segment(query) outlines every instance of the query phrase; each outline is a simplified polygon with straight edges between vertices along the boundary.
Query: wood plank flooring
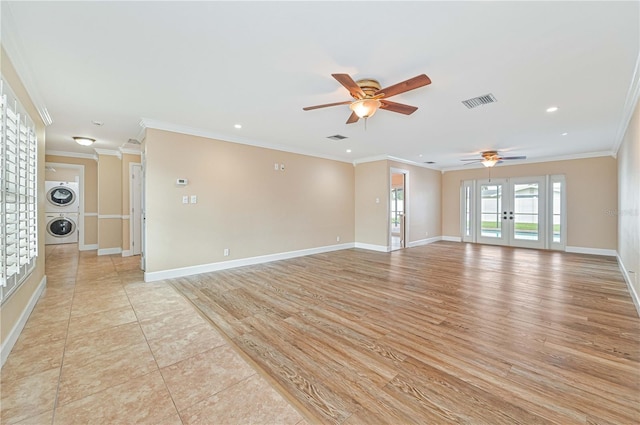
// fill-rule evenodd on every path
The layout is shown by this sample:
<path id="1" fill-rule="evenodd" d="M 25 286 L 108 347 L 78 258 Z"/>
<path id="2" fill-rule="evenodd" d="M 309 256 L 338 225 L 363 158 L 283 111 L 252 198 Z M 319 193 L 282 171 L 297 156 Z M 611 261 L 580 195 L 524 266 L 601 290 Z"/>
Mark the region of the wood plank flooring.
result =
<path id="1" fill-rule="evenodd" d="M 640 423 L 640 320 L 614 258 L 471 244 L 441 242 L 386 254 L 354 249 L 170 280 L 171 284 L 201 310 L 271 381 L 312 422 L 332 424 L 423 423 L 514 424 L 635 424 Z"/>

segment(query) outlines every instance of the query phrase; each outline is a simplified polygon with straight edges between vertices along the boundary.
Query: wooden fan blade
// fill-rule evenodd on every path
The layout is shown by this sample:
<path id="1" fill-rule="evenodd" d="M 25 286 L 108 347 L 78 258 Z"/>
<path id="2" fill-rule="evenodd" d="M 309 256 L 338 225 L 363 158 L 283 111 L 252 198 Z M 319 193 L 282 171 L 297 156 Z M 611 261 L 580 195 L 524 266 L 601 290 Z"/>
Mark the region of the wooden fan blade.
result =
<path id="1" fill-rule="evenodd" d="M 407 115 L 409 115 L 416 111 L 419 108 L 412 106 L 398 103 L 385 100 L 380 100 L 381 104 L 380 108 L 382 109 Z"/>
<path id="2" fill-rule="evenodd" d="M 357 99 L 361 99 L 365 97 L 365 93 L 363 91 L 358 85 L 352 78 L 352 77 L 347 74 L 331 74 L 335 79 L 348 90 L 352 97 Z"/>
<path id="3" fill-rule="evenodd" d="M 346 124 L 349 124 L 357 122 L 359 119 L 358 115 L 354 112 L 351 113 L 353 114 L 351 114 L 346 122 Z"/>
<path id="4" fill-rule="evenodd" d="M 374 93 L 374 95 L 384 93 L 386 98 L 418 88 L 426 85 L 431 84 L 431 80 L 424 74 L 422 74 L 407 80 L 385 88 L 379 90 Z"/>
<path id="5" fill-rule="evenodd" d="M 526 159 L 526 156 L 513 156 L 509 157 L 500 157 L 500 160 L 513 160 Z"/>
<path id="6" fill-rule="evenodd" d="M 345 102 L 340 102 L 327 104 L 312 106 L 308 107 L 304 107 L 303 110 L 307 111 L 321 108 L 336 106 L 340 105 L 344 105 L 352 103 L 352 101 L 343 101 Z"/>

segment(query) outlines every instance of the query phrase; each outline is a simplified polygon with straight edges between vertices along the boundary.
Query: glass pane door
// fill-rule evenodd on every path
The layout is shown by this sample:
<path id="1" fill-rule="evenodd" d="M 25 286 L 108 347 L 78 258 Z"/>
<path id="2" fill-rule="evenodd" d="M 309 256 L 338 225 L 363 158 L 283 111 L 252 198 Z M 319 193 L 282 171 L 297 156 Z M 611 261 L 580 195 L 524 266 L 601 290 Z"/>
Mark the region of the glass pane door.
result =
<path id="1" fill-rule="evenodd" d="M 508 243 L 508 229 L 505 228 L 503 216 L 506 184 L 506 180 L 498 179 L 478 181 L 477 188 L 478 199 L 477 210 L 479 210 L 476 240 L 481 243 L 496 244 L 504 244 Z"/>
<path id="2" fill-rule="evenodd" d="M 545 179 L 542 177 L 531 177 L 525 178 L 510 179 L 509 188 L 510 198 L 507 209 L 507 224 L 510 228 L 510 245 L 534 248 L 544 248 L 545 242 L 544 221 L 544 205 Z"/>

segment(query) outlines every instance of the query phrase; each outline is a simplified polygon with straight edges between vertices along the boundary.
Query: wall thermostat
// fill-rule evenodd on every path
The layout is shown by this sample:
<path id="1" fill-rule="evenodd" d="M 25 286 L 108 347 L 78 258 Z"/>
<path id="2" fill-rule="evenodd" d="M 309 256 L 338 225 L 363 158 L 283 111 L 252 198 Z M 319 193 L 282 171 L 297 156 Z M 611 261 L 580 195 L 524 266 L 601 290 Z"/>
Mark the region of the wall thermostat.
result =
<path id="1" fill-rule="evenodd" d="M 180 186 L 186 186 L 188 183 L 188 179 L 184 178 L 179 178 L 176 180 L 176 184 Z"/>

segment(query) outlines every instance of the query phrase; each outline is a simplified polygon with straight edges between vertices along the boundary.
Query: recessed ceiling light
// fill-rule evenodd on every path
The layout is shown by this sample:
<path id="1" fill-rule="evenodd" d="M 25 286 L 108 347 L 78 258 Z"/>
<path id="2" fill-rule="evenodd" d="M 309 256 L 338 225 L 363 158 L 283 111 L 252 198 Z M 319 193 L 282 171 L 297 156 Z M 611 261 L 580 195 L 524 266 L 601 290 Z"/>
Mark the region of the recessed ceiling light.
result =
<path id="1" fill-rule="evenodd" d="M 346 151 L 347 153 L 351 153 L 353 151 L 351 149 L 347 149 Z"/>
<path id="2" fill-rule="evenodd" d="M 237 129 L 241 129 L 242 127 L 242 125 L 240 124 L 236 124 L 233 126 Z"/>
<path id="3" fill-rule="evenodd" d="M 565 131 L 563 134 L 562 132 L 562 136 L 564 136 L 568 135 L 567 131 L 566 133 Z"/>
<path id="4" fill-rule="evenodd" d="M 421 154 L 417 155 L 421 158 L 424 156 Z"/>
<path id="5" fill-rule="evenodd" d="M 103 126 L 104 124 L 105 123 L 100 121 L 94 120 L 93 119 L 92 124 L 98 126 Z"/>
<path id="6" fill-rule="evenodd" d="M 547 107 L 546 112 L 555 112 L 559 109 L 558 108 L 557 106 L 553 106 L 548 108 Z"/>

